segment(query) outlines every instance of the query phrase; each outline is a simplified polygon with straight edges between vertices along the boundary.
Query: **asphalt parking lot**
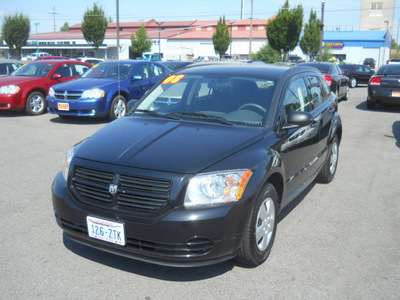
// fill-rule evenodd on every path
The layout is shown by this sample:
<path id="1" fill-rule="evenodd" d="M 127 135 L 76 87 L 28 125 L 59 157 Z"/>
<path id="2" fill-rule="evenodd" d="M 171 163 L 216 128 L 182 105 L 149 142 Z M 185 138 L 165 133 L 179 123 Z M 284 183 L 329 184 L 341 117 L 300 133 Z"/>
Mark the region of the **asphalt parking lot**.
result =
<path id="1" fill-rule="evenodd" d="M 343 131 L 338 170 L 334 181 L 329 184 L 314 184 L 296 199 L 281 215 L 274 247 L 268 261 L 256 268 L 245 268 L 231 261 L 207 267 L 186 269 L 159 266 L 119 257 L 86 247 L 64 238 L 61 230 L 56 224 L 53 214 L 50 189 L 55 174 L 61 170 L 65 152 L 73 145 L 108 124 L 101 120 L 62 120 L 55 115 L 47 114 L 35 117 L 13 112 L 0 112 L 0 216 L 0 281 L 1 299 L 141 299 L 145 300 L 166 299 L 400 299 L 400 107 L 380 107 L 373 111 L 366 110 L 366 86 L 350 89 L 350 100 L 338 104 L 343 123 Z"/>

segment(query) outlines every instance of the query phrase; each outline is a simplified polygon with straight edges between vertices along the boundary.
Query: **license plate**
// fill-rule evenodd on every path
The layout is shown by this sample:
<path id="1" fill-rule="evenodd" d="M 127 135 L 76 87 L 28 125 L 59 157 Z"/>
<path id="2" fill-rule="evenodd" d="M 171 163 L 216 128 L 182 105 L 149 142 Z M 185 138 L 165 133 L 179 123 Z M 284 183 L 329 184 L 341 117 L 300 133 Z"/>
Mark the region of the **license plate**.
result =
<path id="1" fill-rule="evenodd" d="M 65 111 L 69 111 L 69 103 L 58 103 L 58 110 Z"/>
<path id="2" fill-rule="evenodd" d="M 124 223 L 116 222 L 95 217 L 87 216 L 86 221 L 87 219 L 88 236 L 97 239 L 111 243 L 123 246 L 126 244 L 125 238 L 124 227 Z"/>
<path id="3" fill-rule="evenodd" d="M 400 97 L 400 91 L 392 91 L 392 97 Z"/>

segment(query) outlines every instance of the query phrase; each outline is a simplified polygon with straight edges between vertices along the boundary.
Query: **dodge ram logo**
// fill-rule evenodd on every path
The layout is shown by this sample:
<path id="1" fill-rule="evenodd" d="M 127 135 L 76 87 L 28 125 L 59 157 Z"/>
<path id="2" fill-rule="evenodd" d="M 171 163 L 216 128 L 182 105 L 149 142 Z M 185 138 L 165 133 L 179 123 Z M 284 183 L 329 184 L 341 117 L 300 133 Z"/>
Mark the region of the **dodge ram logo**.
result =
<path id="1" fill-rule="evenodd" d="M 111 195 L 115 195 L 117 192 L 118 186 L 114 184 L 110 184 L 109 187 L 109 192 Z"/>

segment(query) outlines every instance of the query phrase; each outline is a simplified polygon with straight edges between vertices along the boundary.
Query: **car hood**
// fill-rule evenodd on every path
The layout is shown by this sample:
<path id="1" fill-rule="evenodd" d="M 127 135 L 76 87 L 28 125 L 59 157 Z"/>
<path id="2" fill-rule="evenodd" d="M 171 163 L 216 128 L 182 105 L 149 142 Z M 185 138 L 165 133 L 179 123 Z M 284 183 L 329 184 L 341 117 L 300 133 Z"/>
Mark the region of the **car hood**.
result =
<path id="1" fill-rule="evenodd" d="M 55 88 L 53 89 L 66 90 L 71 90 L 82 91 L 95 88 L 106 89 L 116 84 L 118 81 L 117 79 L 113 79 L 93 78 L 79 78 L 74 80 L 59 84 L 52 88 Z"/>
<path id="2" fill-rule="evenodd" d="M 36 81 L 40 82 L 46 79 L 41 77 L 22 76 L 14 76 L 10 75 L 12 76 L 8 76 L 0 78 L 0 86 L 4 86 L 13 84 L 16 85 L 22 84 L 28 82 L 32 82 Z"/>
<path id="3" fill-rule="evenodd" d="M 117 120 L 104 127 L 81 144 L 76 153 L 76 157 L 89 160 L 132 167 L 162 171 L 185 173 L 197 173 L 232 154 L 239 151 L 261 139 L 264 134 L 263 129 L 258 129 L 223 125 L 211 123 L 183 121 L 138 117 L 127 117 Z"/>

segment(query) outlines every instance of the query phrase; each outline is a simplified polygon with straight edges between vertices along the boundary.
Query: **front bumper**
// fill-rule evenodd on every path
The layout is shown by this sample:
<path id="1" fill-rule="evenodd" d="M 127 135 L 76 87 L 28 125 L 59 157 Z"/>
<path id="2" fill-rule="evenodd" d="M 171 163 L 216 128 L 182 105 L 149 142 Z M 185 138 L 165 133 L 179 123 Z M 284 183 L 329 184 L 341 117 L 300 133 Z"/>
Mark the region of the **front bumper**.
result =
<path id="1" fill-rule="evenodd" d="M 6 110 L 19 109 L 23 109 L 25 105 L 21 100 L 21 94 L 19 93 L 15 94 L 4 94 L 0 95 L 0 110 Z"/>
<path id="2" fill-rule="evenodd" d="M 46 96 L 48 111 L 54 114 L 69 116 L 97 116 L 102 117 L 108 115 L 108 111 L 106 105 L 106 98 L 92 99 L 76 100 L 70 101 L 72 100 L 66 101 L 58 100 L 52 97 Z M 68 104 L 68 110 L 59 110 L 59 104 L 64 104 L 62 105 Z"/>
<path id="3" fill-rule="evenodd" d="M 79 202 L 68 189 L 65 181 L 60 172 L 56 177 L 52 189 L 52 199 L 57 222 L 69 238 L 81 243 L 109 252 L 143 261 L 170 266 L 192 267 L 212 264 L 231 259 L 236 256 L 242 237 L 242 233 L 251 209 L 251 199 L 240 201 L 234 204 L 189 210 L 182 206 L 170 207 L 160 215 L 149 214 L 148 219 L 145 215 L 125 214 L 113 210 L 101 209 Z M 123 246 L 116 245 L 88 237 L 86 219 L 88 215 L 99 217 L 124 223 L 127 244 Z"/>

